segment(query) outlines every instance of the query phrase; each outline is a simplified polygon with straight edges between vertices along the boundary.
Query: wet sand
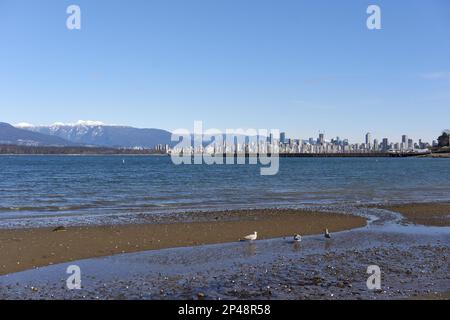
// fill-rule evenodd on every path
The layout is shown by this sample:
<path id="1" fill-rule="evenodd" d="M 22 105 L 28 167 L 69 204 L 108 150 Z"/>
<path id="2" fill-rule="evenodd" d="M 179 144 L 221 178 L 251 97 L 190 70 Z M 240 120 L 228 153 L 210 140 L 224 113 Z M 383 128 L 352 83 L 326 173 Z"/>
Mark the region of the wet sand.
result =
<path id="1" fill-rule="evenodd" d="M 366 227 L 331 234 L 332 239 L 325 239 L 322 235 L 305 236 L 301 243 L 294 242 L 291 238 L 279 238 L 250 242 L 242 242 L 157 250 L 84 260 L 0 276 L 0 299 L 80 299 L 84 300 L 99 299 L 186 299 L 220 299 L 224 300 L 247 299 L 410 299 L 445 299 L 450 287 L 449 263 L 450 259 L 450 228 L 395 225 L 395 230 L 391 227 L 397 216 L 384 216 L 387 226 L 370 224 Z M 81 290 L 68 290 L 66 285 L 67 269 L 73 263 L 81 269 Z M 367 269 L 369 265 L 378 265 L 381 271 L 381 290 L 370 290 L 367 286 Z M 377 215 L 379 211 L 372 209 L 368 213 Z"/>
<path id="2" fill-rule="evenodd" d="M 408 299 L 447 299 L 450 288 L 449 264 L 450 260 L 450 228 L 405 224 L 400 214 L 381 207 L 328 207 L 329 211 L 350 213 L 368 218 L 368 224 L 364 227 L 336 233 L 337 224 L 332 231 L 332 239 L 325 239 L 321 234 L 305 236 L 301 243 L 294 242 L 291 236 L 252 242 L 237 242 L 235 238 L 229 243 L 223 243 L 129 253 L 81 260 L 0 276 L 0 299 L 189 299 Z M 190 230 L 202 231 L 195 224 L 214 224 L 214 230 L 222 230 L 218 227 L 225 225 L 230 233 L 242 223 L 252 230 L 245 229 L 246 233 L 254 231 L 254 226 L 246 223 L 258 223 L 261 228 L 267 223 L 270 230 L 285 223 L 292 225 L 298 222 L 300 228 L 305 227 L 311 218 L 311 233 L 322 233 L 320 229 L 315 232 L 317 221 L 328 223 L 355 218 L 337 214 L 284 210 L 260 210 L 253 211 L 195 214 L 188 214 Z M 68 265 L 78 265 L 82 271 L 82 290 L 68 290 L 66 283 Z M 381 290 L 371 290 L 366 286 L 368 265 L 378 265 L 381 270 Z M 95 237 L 105 238 L 113 230 L 123 230 L 134 226 L 121 225 L 113 227 L 103 227 L 105 231 Z M 76 227 L 67 231 L 53 233 L 64 235 Z M 92 250 L 85 241 L 86 250 Z M 315 211 L 328 211 L 318 207 Z M 161 223 L 165 228 L 168 223 Z M 186 231 L 179 231 L 183 236 Z"/>
<path id="3" fill-rule="evenodd" d="M 397 212 L 404 216 L 407 221 L 408 222 L 420 225 L 431 226 L 450 226 L 450 203 L 418 203 L 416 204 L 407 204 L 387 206 L 382 208 L 392 211 Z"/>
<path id="4" fill-rule="evenodd" d="M 361 217 L 340 214 L 297 210 L 243 210 L 223 212 L 188 214 L 188 224 L 183 222 L 123 225 L 71 227 L 56 232 L 53 228 L 45 228 L 0 230 L 0 275 L 66 262 L 95 257 L 102 257 L 117 254 L 168 248 L 204 245 L 239 241 L 245 235 L 258 231 L 258 239 L 265 239 L 289 236 L 299 233 L 303 235 L 320 234 L 326 228 L 333 232 L 360 227 L 366 225 L 366 220 Z"/>

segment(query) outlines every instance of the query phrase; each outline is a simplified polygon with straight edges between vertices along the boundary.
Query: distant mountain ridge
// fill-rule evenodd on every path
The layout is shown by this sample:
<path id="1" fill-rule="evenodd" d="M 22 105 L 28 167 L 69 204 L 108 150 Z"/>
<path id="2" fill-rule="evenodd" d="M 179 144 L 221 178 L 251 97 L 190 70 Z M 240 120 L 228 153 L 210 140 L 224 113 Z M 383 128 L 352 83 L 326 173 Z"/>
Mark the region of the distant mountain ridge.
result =
<path id="1" fill-rule="evenodd" d="M 47 135 L 38 132 L 34 132 L 23 129 L 17 128 L 7 123 L 0 122 L 0 144 L 9 144 L 31 146 L 70 146 L 75 144 L 60 137 Z"/>
<path id="2" fill-rule="evenodd" d="M 143 129 L 127 126 L 113 125 L 109 125 L 96 121 L 79 121 L 72 124 L 57 123 L 47 126 L 36 126 L 24 123 L 16 125 L 17 128 L 54 137 L 58 137 L 72 143 L 94 146 L 121 148 L 153 148 L 157 145 L 171 145 L 171 133 L 167 131 L 159 129 Z"/>

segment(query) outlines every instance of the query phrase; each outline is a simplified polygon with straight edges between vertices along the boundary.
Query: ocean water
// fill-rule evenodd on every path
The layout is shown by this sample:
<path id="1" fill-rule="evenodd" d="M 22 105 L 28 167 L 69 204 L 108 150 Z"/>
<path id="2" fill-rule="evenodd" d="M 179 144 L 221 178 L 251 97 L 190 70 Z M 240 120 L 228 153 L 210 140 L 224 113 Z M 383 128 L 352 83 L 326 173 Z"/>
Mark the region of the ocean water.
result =
<path id="1" fill-rule="evenodd" d="M 0 156 L 0 222 L 38 219 L 44 217 L 48 219 L 59 217 L 91 217 L 109 215 L 166 213 L 179 211 L 271 207 L 289 207 L 332 204 L 343 205 L 396 202 L 450 201 L 450 159 L 404 158 L 280 158 L 280 172 L 274 176 L 260 176 L 260 165 L 174 165 L 169 157 L 161 156 Z"/>

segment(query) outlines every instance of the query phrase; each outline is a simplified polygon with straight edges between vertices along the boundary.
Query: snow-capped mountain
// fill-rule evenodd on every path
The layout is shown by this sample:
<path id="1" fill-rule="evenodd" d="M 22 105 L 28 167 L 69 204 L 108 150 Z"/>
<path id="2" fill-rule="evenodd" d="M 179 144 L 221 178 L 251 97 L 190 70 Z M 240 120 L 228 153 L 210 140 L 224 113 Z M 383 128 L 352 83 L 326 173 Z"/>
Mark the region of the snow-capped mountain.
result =
<path id="1" fill-rule="evenodd" d="M 39 133 L 40 132 L 31 132 L 27 130 L 15 127 L 7 123 L 0 122 L 0 144 L 24 145 L 31 146 L 67 146 L 74 144 L 57 136 L 51 136 Z"/>
<path id="2" fill-rule="evenodd" d="M 67 140 L 73 143 L 96 146 L 134 148 L 132 147 L 152 148 L 159 144 L 170 144 L 171 133 L 167 131 L 158 129 L 143 129 L 126 126 L 112 125 L 108 125 L 98 121 L 85 121 L 81 120 L 75 123 L 57 123 L 47 126 L 37 126 L 26 123 L 21 123 L 16 125 L 17 128 L 23 129 L 47 135 L 54 136 Z"/>

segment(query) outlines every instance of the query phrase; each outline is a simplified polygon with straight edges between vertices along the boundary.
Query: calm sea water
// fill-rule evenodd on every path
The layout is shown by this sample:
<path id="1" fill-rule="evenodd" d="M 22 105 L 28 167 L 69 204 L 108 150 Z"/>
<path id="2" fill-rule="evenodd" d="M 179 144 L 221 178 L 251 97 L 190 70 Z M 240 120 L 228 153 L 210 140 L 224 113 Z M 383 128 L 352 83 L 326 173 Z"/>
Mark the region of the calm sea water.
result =
<path id="1" fill-rule="evenodd" d="M 341 204 L 426 201 L 450 200 L 450 159 L 340 158 L 296 158 L 280 159 L 280 173 L 274 176 L 259 176 L 259 166 L 249 165 L 190 165 L 174 166 L 169 157 L 72 156 L 0 156 L 0 220 L 32 219 L 41 217 L 115 215 L 134 213 L 161 213 L 174 211 L 241 208 L 273 206 L 298 206 L 316 204 Z"/>

